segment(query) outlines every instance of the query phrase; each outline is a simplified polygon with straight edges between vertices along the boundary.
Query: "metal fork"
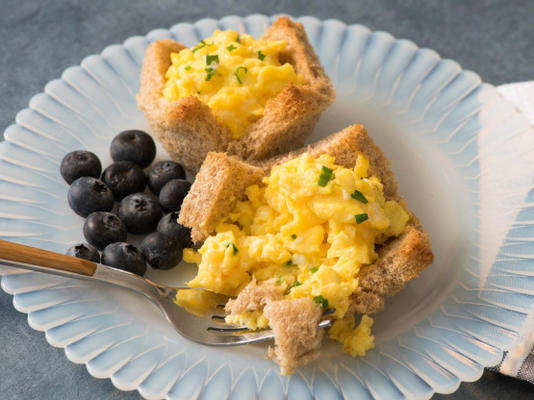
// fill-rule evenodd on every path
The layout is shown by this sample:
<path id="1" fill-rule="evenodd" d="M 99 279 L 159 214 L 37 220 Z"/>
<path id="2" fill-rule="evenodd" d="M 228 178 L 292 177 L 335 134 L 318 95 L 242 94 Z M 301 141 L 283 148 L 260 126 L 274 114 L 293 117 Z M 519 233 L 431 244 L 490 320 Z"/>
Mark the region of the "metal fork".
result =
<path id="1" fill-rule="evenodd" d="M 94 262 L 7 241 L 0 240 L 0 263 L 6 266 L 47 273 L 76 279 L 97 281 L 128 289 L 143 295 L 156 305 L 166 318 L 180 334 L 191 340 L 202 344 L 216 346 L 233 346 L 268 341 L 274 339 L 274 335 L 271 330 L 249 331 L 245 326 L 232 326 L 224 323 L 224 305 L 220 304 L 207 311 L 205 316 L 197 316 L 185 310 L 174 302 L 178 290 L 190 288 L 185 286 L 179 287 L 169 287 L 158 284 L 150 280 L 125 271 Z M 331 325 L 330 319 L 319 322 L 319 328 L 325 328 Z"/>

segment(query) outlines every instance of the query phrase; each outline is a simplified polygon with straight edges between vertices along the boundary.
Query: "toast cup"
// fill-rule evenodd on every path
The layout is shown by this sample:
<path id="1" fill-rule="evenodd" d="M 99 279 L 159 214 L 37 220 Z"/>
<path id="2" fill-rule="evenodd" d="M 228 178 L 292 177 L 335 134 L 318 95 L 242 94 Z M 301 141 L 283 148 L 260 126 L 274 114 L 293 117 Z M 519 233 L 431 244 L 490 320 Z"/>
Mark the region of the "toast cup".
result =
<path id="1" fill-rule="evenodd" d="M 181 207 L 179 223 L 192 228 L 192 239 L 199 244 L 215 232 L 215 228 L 219 221 L 232 210 L 237 202 L 246 197 L 245 190 L 250 185 L 260 183 L 263 177 L 269 174 L 272 167 L 297 157 L 305 152 L 317 157 L 325 153 L 334 156 L 336 164 L 349 168 L 353 168 L 359 151 L 369 158 L 369 175 L 375 175 L 382 181 L 385 200 L 396 200 L 410 216 L 403 232 L 398 236 L 377 247 L 378 260 L 372 264 L 362 267 L 358 291 L 353 296 L 353 305 L 348 313 L 372 314 L 383 309 L 384 299 L 398 292 L 406 282 L 414 278 L 433 261 L 430 239 L 418 219 L 398 192 L 398 185 L 389 162 L 381 150 L 371 139 L 362 125 L 352 125 L 313 144 L 290 153 L 270 159 L 256 165 L 249 164 L 225 153 L 209 153 Z"/>
<path id="2" fill-rule="evenodd" d="M 245 189 L 252 184 L 259 184 L 264 176 L 268 175 L 272 167 L 293 159 L 306 152 L 315 157 L 325 154 L 333 156 L 337 165 L 353 169 L 359 151 L 369 159 L 369 174 L 378 177 L 382 183 L 385 200 L 396 200 L 408 214 L 409 218 L 404 230 L 399 236 L 391 238 L 384 243 L 376 246 L 377 260 L 371 264 L 362 266 L 358 275 L 358 288 L 351 294 L 349 306 L 344 318 L 357 314 L 372 314 L 384 309 L 385 299 L 395 294 L 433 262 L 433 256 L 430 239 L 416 216 L 408 207 L 405 200 L 398 194 L 398 185 L 389 162 L 381 150 L 372 140 L 362 125 L 352 125 L 343 130 L 307 147 L 264 161 L 256 165 L 249 164 L 225 153 L 209 153 L 182 205 L 178 222 L 192 228 L 192 239 L 199 243 L 213 233 L 218 222 L 234 208 L 235 204 L 246 196 Z M 269 350 L 269 357 L 280 365 L 282 374 L 289 374 L 297 367 L 305 364 L 316 358 L 321 344 L 322 334 L 319 328 L 311 329 L 310 324 L 317 327 L 317 318 L 321 319 L 321 311 L 316 311 L 312 299 L 284 299 L 275 291 L 280 289 L 270 281 L 258 283 L 253 279 L 238 295 L 236 299 L 229 301 L 225 308 L 229 315 L 238 315 L 247 310 L 263 309 L 269 319 L 269 325 L 275 332 L 275 347 Z M 297 302 L 308 300 L 302 304 Z"/>
<path id="3" fill-rule="evenodd" d="M 209 151 L 226 152 L 251 162 L 255 162 L 287 152 L 302 146 L 305 140 L 312 131 L 321 114 L 334 100 L 335 92 L 331 83 L 308 40 L 302 24 L 293 22 L 288 17 L 279 17 L 261 38 L 263 40 L 285 40 L 288 46 L 278 55 L 281 63 L 289 62 L 294 68 L 296 73 L 303 77 L 305 84 L 291 84 L 266 102 L 263 114 L 258 120 L 250 124 L 239 139 L 231 139 L 228 129 L 217 121 L 211 109 L 195 96 L 185 97 L 169 102 L 162 93 L 166 82 L 165 74 L 171 63 L 170 54 L 182 50 L 185 46 L 170 39 L 161 40 L 150 44 L 146 51 L 142 66 L 140 90 L 137 96 L 137 103 L 144 113 L 153 133 L 174 160 L 181 163 L 188 171 L 194 173 L 198 171 Z"/>

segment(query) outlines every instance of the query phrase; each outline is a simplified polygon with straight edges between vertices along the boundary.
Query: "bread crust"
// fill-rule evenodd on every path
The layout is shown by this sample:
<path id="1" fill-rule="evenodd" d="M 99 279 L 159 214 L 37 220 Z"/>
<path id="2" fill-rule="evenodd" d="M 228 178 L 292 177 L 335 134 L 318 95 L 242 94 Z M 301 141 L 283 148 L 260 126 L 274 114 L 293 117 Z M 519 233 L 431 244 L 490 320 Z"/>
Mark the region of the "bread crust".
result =
<path id="1" fill-rule="evenodd" d="M 171 63 L 169 53 L 181 51 L 185 46 L 170 39 L 160 40 L 149 45 L 145 54 L 141 74 L 141 84 L 137 99 L 138 106 L 143 110 L 152 131 L 173 159 L 179 162 L 188 170 L 193 173 L 197 172 L 209 151 L 226 152 L 252 162 L 267 158 L 302 146 L 306 138 L 312 131 L 323 110 L 334 101 L 335 92 L 331 83 L 308 40 L 302 24 L 293 22 L 288 17 L 279 17 L 260 39 L 267 40 L 286 40 L 287 44 L 286 48 L 280 56 L 282 62 L 289 62 L 294 66 L 296 73 L 304 77 L 306 84 L 301 85 L 291 84 L 267 102 L 262 117 L 250 125 L 239 140 L 231 140 L 227 128 L 218 123 L 209 107 L 194 96 L 183 98 L 170 102 L 162 95 L 165 84 L 165 74 Z"/>
<path id="2" fill-rule="evenodd" d="M 252 184 L 260 182 L 264 175 L 263 169 L 244 162 L 237 157 L 222 153 L 209 152 L 186 197 L 182 203 L 179 216 L 179 223 L 192 228 L 191 237 L 194 242 L 201 242 L 213 232 L 218 222 L 233 209 L 236 202 L 245 196 L 245 189 Z"/>

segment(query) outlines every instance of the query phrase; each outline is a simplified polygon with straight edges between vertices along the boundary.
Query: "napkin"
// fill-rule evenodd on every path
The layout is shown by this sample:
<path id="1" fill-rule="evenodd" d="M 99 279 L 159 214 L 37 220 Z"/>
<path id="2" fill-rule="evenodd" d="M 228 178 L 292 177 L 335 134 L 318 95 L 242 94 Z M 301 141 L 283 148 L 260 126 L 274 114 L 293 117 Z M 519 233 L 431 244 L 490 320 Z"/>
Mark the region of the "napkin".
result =
<path id="1" fill-rule="evenodd" d="M 530 328 L 521 335 L 519 341 L 515 347 L 504 353 L 503 358 L 498 366 L 492 368 L 503 374 L 515 377 L 529 382 L 534 384 L 534 328 L 534 309 L 527 318 L 527 322 L 525 325 Z M 501 85 L 497 89 L 505 99 L 513 103 L 529 120 L 534 126 L 534 81 L 524 82 Z"/>

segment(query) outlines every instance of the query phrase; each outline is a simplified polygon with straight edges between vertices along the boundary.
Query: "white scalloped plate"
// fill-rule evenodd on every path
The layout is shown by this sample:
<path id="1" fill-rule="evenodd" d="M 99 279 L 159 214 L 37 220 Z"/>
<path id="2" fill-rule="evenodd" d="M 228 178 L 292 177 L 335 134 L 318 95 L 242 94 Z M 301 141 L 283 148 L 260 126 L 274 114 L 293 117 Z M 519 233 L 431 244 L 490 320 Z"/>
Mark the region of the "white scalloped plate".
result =
<path id="1" fill-rule="evenodd" d="M 120 390 L 138 390 L 145 398 L 193 399 L 312 398 L 329 399 L 348 398 L 369 399 L 430 398 L 434 392 L 452 393 L 462 381 L 478 380 L 484 367 L 496 364 L 524 330 L 534 303 L 534 272 L 531 264 L 534 253 L 534 147 L 533 132 L 525 118 L 474 73 L 462 70 L 456 62 L 442 59 L 432 50 L 420 49 L 410 41 L 396 39 L 384 32 L 370 32 L 365 26 L 299 17 L 338 92 L 337 100 L 322 117 L 311 140 L 315 140 L 355 122 L 363 123 L 391 161 L 404 195 L 431 235 L 436 262 L 388 303 L 386 310 L 375 317 L 376 348 L 357 360 L 341 353 L 339 345 L 326 343 L 321 359 L 288 377 L 281 377 L 275 365 L 264 359 L 265 346 L 225 349 L 201 346 L 181 338 L 164 320 L 152 305 L 128 291 L 0 267 L 3 289 L 14 296 L 14 307 L 28 314 L 29 325 L 45 332 L 50 344 L 63 348 L 71 361 L 85 364 L 93 377 L 109 377 Z M 74 242 L 82 241 L 82 219 L 73 214 L 66 201 L 67 186 L 59 176 L 58 165 L 65 152 L 85 147 L 97 153 L 106 165 L 111 137 L 126 128 L 149 129 L 135 101 L 143 52 L 150 41 L 170 37 L 191 46 L 217 28 L 231 28 L 259 36 L 274 19 L 260 15 L 176 24 L 169 30 L 159 29 L 106 48 L 101 55 L 90 56 L 45 87 L 45 93 L 36 95 L 5 132 L 6 141 L 0 144 L 0 238 L 62 252 Z M 169 281 L 183 278 L 179 271 L 154 276 Z"/>

